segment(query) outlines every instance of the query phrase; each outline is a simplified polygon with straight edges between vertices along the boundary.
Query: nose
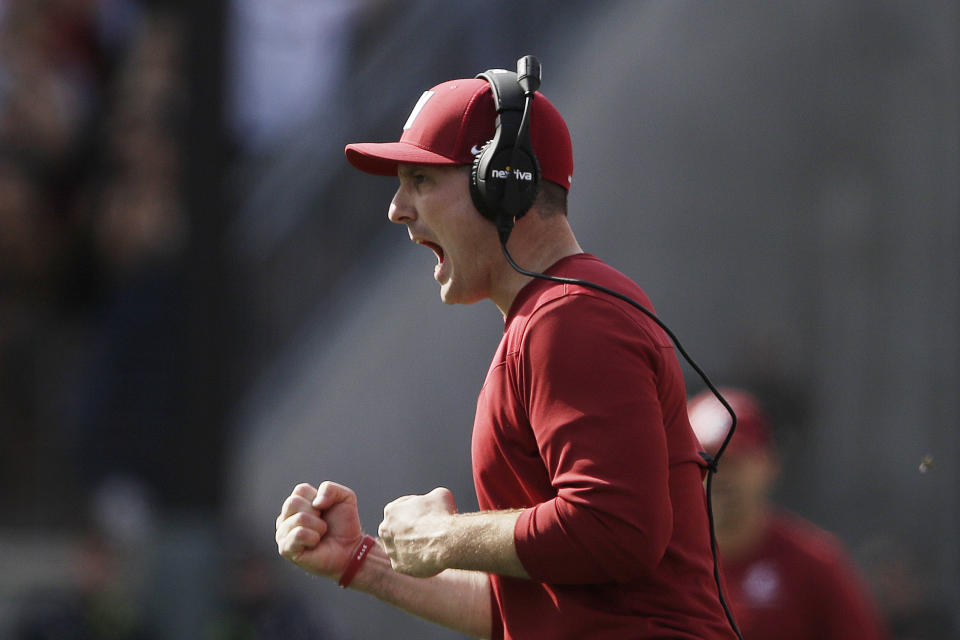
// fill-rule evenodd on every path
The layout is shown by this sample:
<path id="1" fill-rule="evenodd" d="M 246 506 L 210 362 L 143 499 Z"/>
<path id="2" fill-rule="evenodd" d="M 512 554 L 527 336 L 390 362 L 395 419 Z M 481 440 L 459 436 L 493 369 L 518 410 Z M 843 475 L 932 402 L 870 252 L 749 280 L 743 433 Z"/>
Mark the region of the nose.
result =
<path id="1" fill-rule="evenodd" d="M 395 194 L 389 206 L 388 213 L 388 218 L 391 222 L 399 224 L 407 224 L 416 220 L 416 214 L 415 210 L 405 195 L 403 185 L 400 186 Z"/>

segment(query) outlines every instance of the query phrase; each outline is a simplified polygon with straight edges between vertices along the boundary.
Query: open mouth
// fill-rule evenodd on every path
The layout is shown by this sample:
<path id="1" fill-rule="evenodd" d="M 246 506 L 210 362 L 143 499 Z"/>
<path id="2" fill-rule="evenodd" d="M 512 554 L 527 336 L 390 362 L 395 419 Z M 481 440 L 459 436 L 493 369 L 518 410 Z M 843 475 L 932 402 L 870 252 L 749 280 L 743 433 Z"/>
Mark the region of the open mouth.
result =
<path id="1" fill-rule="evenodd" d="M 433 250 L 436 255 L 438 259 L 438 264 L 442 264 L 444 260 L 444 252 L 443 248 L 439 245 L 435 243 L 428 241 L 423 240 L 418 243 Z"/>

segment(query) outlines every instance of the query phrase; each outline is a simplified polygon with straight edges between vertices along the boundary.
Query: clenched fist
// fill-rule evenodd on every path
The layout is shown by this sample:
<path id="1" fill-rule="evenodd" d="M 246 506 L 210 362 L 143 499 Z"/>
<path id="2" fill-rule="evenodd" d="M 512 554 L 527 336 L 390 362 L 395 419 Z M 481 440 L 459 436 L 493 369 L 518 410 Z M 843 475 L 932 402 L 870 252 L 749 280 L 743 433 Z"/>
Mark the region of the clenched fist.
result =
<path id="1" fill-rule="evenodd" d="M 350 488 L 326 480 L 316 488 L 309 484 L 298 484 L 284 502 L 280 513 L 276 520 L 276 541 L 281 555 L 309 572 L 336 580 L 342 575 L 363 535 L 358 513 L 356 495 Z"/>
<path id="2" fill-rule="evenodd" d="M 451 492 L 444 488 L 438 488 L 425 495 L 403 496 L 385 506 L 383 520 L 379 527 L 379 535 L 393 567 L 398 572 L 417 577 L 427 577 L 435 575 L 446 568 L 446 547 L 444 537 L 449 532 L 450 516 L 456 513 L 456 506 Z"/>

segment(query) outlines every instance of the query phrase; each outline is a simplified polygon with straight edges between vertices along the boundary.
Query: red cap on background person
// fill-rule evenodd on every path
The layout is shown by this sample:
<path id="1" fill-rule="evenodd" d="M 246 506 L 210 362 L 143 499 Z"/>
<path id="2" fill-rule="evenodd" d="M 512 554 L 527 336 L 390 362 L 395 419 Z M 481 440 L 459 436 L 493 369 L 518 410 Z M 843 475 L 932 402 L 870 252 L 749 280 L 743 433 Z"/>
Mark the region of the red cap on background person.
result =
<path id="1" fill-rule="evenodd" d="M 754 452 L 771 452 L 773 448 L 770 421 L 761 404 L 752 394 L 740 389 L 720 387 L 720 392 L 736 413 L 737 423 L 730 443 L 725 451 L 724 455 Z M 691 425 L 702 447 L 711 455 L 715 454 L 729 431 L 732 420 L 730 414 L 710 390 L 705 390 L 688 401 L 688 414 Z"/>
<path id="2" fill-rule="evenodd" d="M 489 83 L 483 79 L 458 79 L 442 83 L 423 93 L 408 117 L 399 142 L 347 144 L 344 153 L 351 164 L 362 171 L 376 175 L 397 176 L 397 164 L 441 165 L 446 166 L 472 164 L 483 145 L 493 138 L 497 116 Z M 540 166 L 542 178 L 569 190 L 572 181 L 573 167 L 572 145 L 568 129 L 560 113 L 543 95 L 537 92 L 532 104 L 530 120 L 531 142 Z"/>

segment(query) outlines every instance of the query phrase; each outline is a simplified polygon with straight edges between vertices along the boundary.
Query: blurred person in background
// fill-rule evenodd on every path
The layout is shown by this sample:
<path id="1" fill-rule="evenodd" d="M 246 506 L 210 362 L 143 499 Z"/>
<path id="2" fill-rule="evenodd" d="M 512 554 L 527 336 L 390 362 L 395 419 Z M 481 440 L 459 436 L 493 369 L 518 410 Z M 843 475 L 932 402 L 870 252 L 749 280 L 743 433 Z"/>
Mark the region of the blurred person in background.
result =
<path id="1" fill-rule="evenodd" d="M 2 497 L 7 522 L 76 522 L 89 487 L 74 474 L 91 460 L 76 445 L 86 437 L 78 426 L 77 404 L 89 407 L 90 388 L 113 381 L 84 375 L 97 347 L 97 325 L 121 279 L 117 272 L 148 261 L 134 256 L 137 245 L 163 244 L 164 229 L 177 228 L 174 215 L 152 212 L 176 210 L 169 203 L 178 197 L 165 173 L 148 167 L 151 158 L 175 155 L 172 119 L 152 115 L 169 102 L 160 90 L 147 92 L 150 69 L 160 68 L 170 56 L 153 56 L 160 64 L 146 64 L 140 52 L 165 49 L 150 43 L 156 17 L 131 10 L 138 0 L 26 0 L 3 3 L 0 19 L 0 226 L 0 404 L 11 427 L 2 437 L 0 459 L 5 485 L 15 489 Z M 127 94 L 151 103 L 150 110 L 139 108 L 137 121 L 162 132 L 122 154 L 109 148 L 111 143 L 102 132 L 114 129 L 113 120 L 132 121 Z M 119 213 L 123 201 L 137 205 Z"/>
<path id="2" fill-rule="evenodd" d="M 185 280 L 183 255 L 189 232 L 181 189 L 180 125 L 183 114 L 181 52 L 182 29 L 171 14 L 161 11 L 145 14 L 115 75 L 110 104 L 102 123 L 103 143 L 101 162 L 85 194 L 86 217 L 99 285 L 94 307 L 88 317 L 87 343 L 74 390 L 73 425 L 81 483 L 95 496 L 111 482 L 138 484 L 142 495 L 166 508 L 180 495 L 170 457 L 175 456 L 186 404 L 182 367 L 186 357 L 187 310 L 184 301 Z"/>
<path id="3" fill-rule="evenodd" d="M 261 543 L 248 540 L 241 537 L 230 544 L 224 559 L 225 567 L 222 576 L 221 605 L 206 633 L 205 640 L 329 640 L 334 637 L 330 625 L 325 623 L 321 608 L 315 599 L 307 600 L 285 588 L 278 574 L 279 565 L 275 556 L 264 554 Z"/>
<path id="4" fill-rule="evenodd" d="M 49 172 L 61 170 L 78 142 L 84 126 L 88 123 L 96 100 L 95 63 L 92 52 L 82 45 L 83 17 L 78 15 L 63 15 L 60 5 L 66 4 L 28 1 L 9 3 L 0 26 L 0 130 L 4 144 L 28 154 Z"/>
<path id="5" fill-rule="evenodd" d="M 115 526 L 87 532 L 83 524 L 89 512 L 104 509 L 131 526 L 130 495 L 149 514 L 156 496 L 170 494 L 172 425 L 180 425 L 183 310 L 180 273 L 186 227 L 180 185 L 180 124 L 183 111 L 182 29 L 173 12 L 153 2 L 149 11 L 131 11 L 137 0 L 26 0 L 5 3 L 0 12 L 0 417 L 5 428 L 0 430 L 1 524 L 49 527 L 63 537 L 57 543 L 82 547 L 75 576 L 64 569 L 47 593 L 28 592 L 17 620 L 22 638 L 150 638 L 141 615 L 142 593 L 129 588 L 132 553 Z M 31 568 L 24 563 L 7 577 L 11 585 L 30 584 Z M 141 517 L 141 530 L 153 521 Z"/>
<path id="6" fill-rule="evenodd" d="M 744 638 L 751 640 L 886 640 L 889 636 L 862 577 L 838 539 L 827 532 L 771 503 L 770 494 L 780 470 L 767 414 L 755 396 L 741 389 L 721 388 L 721 393 L 737 414 L 737 425 L 712 486 L 714 517 L 727 598 Z M 689 420 L 704 450 L 714 456 L 730 429 L 731 416 L 708 389 L 692 398 L 688 405 Z"/>
<path id="7" fill-rule="evenodd" d="M 0 413 L 0 485 L 6 489 L 0 493 L 0 510 L 8 515 L 27 505 L 20 489 L 30 484 L 32 455 L 26 453 L 37 449 L 41 438 L 35 427 L 41 411 L 39 404 L 39 353 L 46 341 L 43 330 L 49 323 L 52 291 L 51 274 L 56 245 L 56 237 L 49 234 L 46 201 L 37 176 L 15 157 L 0 154 Z"/>
<path id="8" fill-rule="evenodd" d="M 46 590 L 27 594 L 14 626 L 12 640 L 160 640 L 148 623 L 143 598 L 143 577 L 139 563 L 130 556 L 131 547 L 108 533 L 91 527 L 82 537 L 74 553 L 74 563 L 71 569 L 71 582 L 56 590 Z"/>

